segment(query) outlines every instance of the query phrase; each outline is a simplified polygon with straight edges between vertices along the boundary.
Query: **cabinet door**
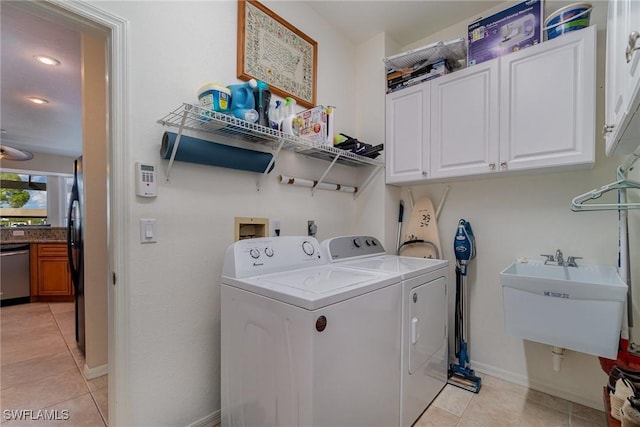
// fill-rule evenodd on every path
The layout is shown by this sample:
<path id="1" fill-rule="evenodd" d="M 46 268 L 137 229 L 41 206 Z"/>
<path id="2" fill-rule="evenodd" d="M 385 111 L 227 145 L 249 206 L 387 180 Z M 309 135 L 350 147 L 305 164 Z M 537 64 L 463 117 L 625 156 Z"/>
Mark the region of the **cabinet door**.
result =
<path id="1" fill-rule="evenodd" d="M 472 175 L 494 172 L 498 156 L 499 139 L 498 80 L 498 61 L 489 61 L 437 79 L 432 81 L 431 98 L 431 140 L 430 171 L 429 178 L 435 178 Z"/>
<path id="2" fill-rule="evenodd" d="M 429 141 L 428 142 L 429 116 L 430 82 L 421 84 L 386 95 L 386 141 L 385 145 L 386 157 L 386 183 L 390 184 L 407 182 L 426 179 L 428 162 L 427 156 Z"/>
<path id="3" fill-rule="evenodd" d="M 40 257 L 38 261 L 38 292 L 40 297 L 45 296 L 67 296 L 71 295 L 71 289 L 70 276 L 68 266 L 68 262 L 66 258 L 52 257 Z"/>
<path id="4" fill-rule="evenodd" d="M 575 165 L 592 165 L 595 159 L 595 55 L 596 33 L 594 26 L 563 35 L 558 38 L 501 58 L 501 125 L 500 169 L 516 170 Z"/>
<path id="5" fill-rule="evenodd" d="M 634 46 L 639 50 L 631 51 L 628 63 L 625 56 L 625 61 L 627 65 L 626 70 L 629 79 L 628 88 L 628 92 L 632 98 L 629 103 L 630 105 L 630 111 L 636 111 L 640 103 L 640 39 L 637 39 Z M 640 2 L 636 0 L 634 1 L 629 1 L 628 11 L 627 28 L 622 45 L 626 42 L 629 46 L 633 45 L 629 39 L 633 32 L 640 34 Z"/>
<path id="6" fill-rule="evenodd" d="M 611 155 L 616 149 L 624 127 L 623 122 L 626 122 L 629 97 L 627 87 L 629 78 L 626 71 L 627 67 L 625 55 L 628 33 L 629 1 L 609 1 L 607 24 L 606 57 L 605 104 L 605 124 L 604 135 L 606 143 L 606 154 Z"/>

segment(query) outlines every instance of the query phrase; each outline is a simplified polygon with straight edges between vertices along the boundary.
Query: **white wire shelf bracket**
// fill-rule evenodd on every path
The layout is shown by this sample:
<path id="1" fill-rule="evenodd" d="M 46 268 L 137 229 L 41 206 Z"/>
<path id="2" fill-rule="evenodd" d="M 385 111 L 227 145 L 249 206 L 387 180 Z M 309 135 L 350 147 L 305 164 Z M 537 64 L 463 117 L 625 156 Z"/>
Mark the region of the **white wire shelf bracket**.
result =
<path id="1" fill-rule="evenodd" d="M 281 149 L 329 161 L 330 165 L 323 176 L 323 178 L 335 163 L 353 166 L 376 166 L 374 173 L 385 164 L 381 161 L 373 159 L 327 145 L 316 144 L 312 141 L 239 119 L 233 116 L 206 109 L 194 104 L 184 103 L 157 121 L 161 125 L 178 129 L 176 138 L 166 172 L 166 178 L 169 179 L 171 168 L 175 158 L 182 133 L 185 129 L 191 131 L 202 132 L 229 137 L 235 139 L 254 143 L 274 149 L 274 158 L 258 180 L 258 188 L 261 179 L 268 171 Z"/>

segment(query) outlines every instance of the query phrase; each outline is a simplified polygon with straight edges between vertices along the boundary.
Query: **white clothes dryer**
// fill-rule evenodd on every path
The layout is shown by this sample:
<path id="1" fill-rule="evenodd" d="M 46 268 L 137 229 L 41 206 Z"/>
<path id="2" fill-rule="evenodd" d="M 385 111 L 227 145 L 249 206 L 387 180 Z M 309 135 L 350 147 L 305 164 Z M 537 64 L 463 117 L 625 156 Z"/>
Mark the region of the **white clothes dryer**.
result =
<path id="1" fill-rule="evenodd" d="M 409 427 L 416 421 L 447 383 L 448 373 L 448 336 L 447 332 L 448 316 L 447 282 L 448 274 L 448 261 L 431 259 L 387 255 L 379 240 L 370 236 L 341 236 L 322 241 L 322 250 L 331 263 L 359 271 L 385 272 L 395 275 L 401 283 L 402 289 L 401 353 L 400 400 L 400 426 Z"/>
<path id="2" fill-rule="evenodd" d="M 372 426 L 387 427 L 397 425 L 400 414 L 400 326 L 401 288 L 396 276 L 390 273 L 350 269 L 328 263 L 317 240 L 311 237 L 286 237 L 240 240 L 229 247 L 225 257 L 221 288 L 221 374 L 222 426 L 302 426 L 325 427 Z"/>

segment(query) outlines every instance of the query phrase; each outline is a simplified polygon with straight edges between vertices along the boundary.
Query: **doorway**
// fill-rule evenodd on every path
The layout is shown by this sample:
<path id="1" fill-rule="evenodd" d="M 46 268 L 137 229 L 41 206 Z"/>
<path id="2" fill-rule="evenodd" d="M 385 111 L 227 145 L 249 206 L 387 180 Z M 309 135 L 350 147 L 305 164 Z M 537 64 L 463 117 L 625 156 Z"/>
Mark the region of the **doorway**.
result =
<path id="1" fill-rule="evenodd" d="M 105 188 L 108 188 L 106 210 L 106 235 L 104 239 L 107 245 L 106 251 L 108 260 L 107 274 L 101 279 L 108 288 L 107 296 L 108 304 L 107 322 L 108 336 L 108 383 L 109 420 L 111 425 L 128 425 L 128 418 L 127 398 L 128 388 L 126 371 L 127 314 L 125 310 L 126 293 L 116 286 L 116 276 L 124 283 L 126 274 L 127 249 L 123 223 L 127 209 L 127 201 L 116 196 L 125 194 L 124 189 L 130 173 L 124 165 L 127 157 L 124 134 L 126 134 L 126 75 L 124 67 L 126 60 L 126 21 L 104 12 L 93 6 L 80 2 L 67 3 L 61 2 L 3 2 L 3 6 L 10 5 L 32 14 L 79 31 L 83 34 L 98 39 L 106 49 L 107 103 L 105 118 L 107 131 L 105 156 L 107 160 Z"/>

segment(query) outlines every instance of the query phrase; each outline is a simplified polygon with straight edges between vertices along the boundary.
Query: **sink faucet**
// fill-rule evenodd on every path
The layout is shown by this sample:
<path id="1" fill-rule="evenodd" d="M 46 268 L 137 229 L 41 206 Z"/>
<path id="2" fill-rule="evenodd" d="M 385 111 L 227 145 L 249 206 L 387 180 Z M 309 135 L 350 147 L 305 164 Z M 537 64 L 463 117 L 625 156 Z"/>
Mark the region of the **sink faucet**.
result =
<path id="1" fill-rule="evenodd" d="M 582 257 L 568 256 L 565 262 L 564 256 L 561 250 L 557 248 L 555 255 L 545 254 L 541 254 L 541 256 L 547 257 L 543 265 L 552 264 L 559 266 L 568 267 L 578 267 L 576 260 L 578 259 L 582 259 Z"/>

